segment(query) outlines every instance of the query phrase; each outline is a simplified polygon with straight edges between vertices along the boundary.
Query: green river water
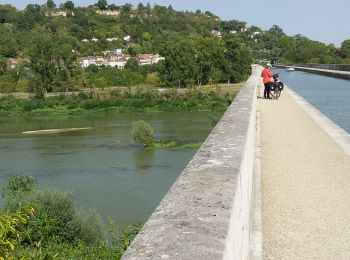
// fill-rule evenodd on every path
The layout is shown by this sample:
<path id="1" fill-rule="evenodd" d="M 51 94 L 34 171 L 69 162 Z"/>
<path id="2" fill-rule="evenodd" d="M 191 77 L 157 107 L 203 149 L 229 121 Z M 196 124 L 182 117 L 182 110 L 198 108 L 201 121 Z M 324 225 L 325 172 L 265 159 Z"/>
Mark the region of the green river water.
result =
<path id="1" fill-rule="evenodd" d="M 155 208 L 195 153 L 196 149 L 167 149 L 149 150 L 132 143 L 131 128 L 132 122 L 142 119 L 149 123 L 154 128 L 157 140 L 180 140 L 192 142 L 204 141 L 210 132 L 212 127 L 208 112 L 154 112 L 152 113 L 96 113 L 83 115 L 23 118 L 19 117 L 14 118 L 0 117 L 0 187 L 4 186 L 10 175 L 18 173 L 37 177 L 41 188 L 49 187 L 62 191 L 72 191 L 76 202 L 79 207 L 85 209 L 95 209 L 105 221 L 110 216 L 120 225 L 146 221 Z M 91 129 L 65 133 L 42 135 L 23 135 L 22 131 L 63 128 L 82 128 L 91 126 Z"/>

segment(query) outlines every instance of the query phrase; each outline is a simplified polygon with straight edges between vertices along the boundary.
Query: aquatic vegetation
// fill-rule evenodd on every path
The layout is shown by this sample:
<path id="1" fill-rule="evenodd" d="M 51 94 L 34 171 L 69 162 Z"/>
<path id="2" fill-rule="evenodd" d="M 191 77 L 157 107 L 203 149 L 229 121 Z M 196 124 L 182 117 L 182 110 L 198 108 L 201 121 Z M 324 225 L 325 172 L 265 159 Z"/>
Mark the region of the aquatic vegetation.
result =
<path id="1" fill-rule="evenodd" d="M 200 111 L 204 110 L 211 111 L 223 111 L 228 107 L 235 96 L 236 92 L 228 92 L 224 93 L 214 90 L 202 90 L 190 89 L 183 91 L 172 89 L 167 89 L 161 92 L 154 91 L 153 89 L 138 89 L 133 92 L 124 91 L 120 91 L 97 93 L 87 93 L 81 92 L 78 94 L 53 96 L 42 99 L 30 98 L 26 99 L 9 96 L 0 97 L 0 112 L 4 112 L 8 114 L 53 115 L 58 114 L 65 114 L 80 113 L 86 111 L 103 110 L 126 111 L 178 111 L 183 110 Z"/>

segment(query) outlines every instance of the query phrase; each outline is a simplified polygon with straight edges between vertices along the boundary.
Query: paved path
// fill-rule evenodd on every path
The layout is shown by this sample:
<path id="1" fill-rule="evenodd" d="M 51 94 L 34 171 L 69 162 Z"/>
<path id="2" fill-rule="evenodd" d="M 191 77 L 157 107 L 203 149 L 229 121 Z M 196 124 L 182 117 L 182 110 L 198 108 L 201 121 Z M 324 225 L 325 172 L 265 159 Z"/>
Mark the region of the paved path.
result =
<path id="1" fill-rule="evenodd" d="M 263 259 L 342 259 L 346 260 L 350 259 L 350 157 L 295 101 L 287 91 L 283 91 L 279 101 L 259 99 L 261 116 L 261 155 L 262 177 L 262 220 L 263 242 Z"/>

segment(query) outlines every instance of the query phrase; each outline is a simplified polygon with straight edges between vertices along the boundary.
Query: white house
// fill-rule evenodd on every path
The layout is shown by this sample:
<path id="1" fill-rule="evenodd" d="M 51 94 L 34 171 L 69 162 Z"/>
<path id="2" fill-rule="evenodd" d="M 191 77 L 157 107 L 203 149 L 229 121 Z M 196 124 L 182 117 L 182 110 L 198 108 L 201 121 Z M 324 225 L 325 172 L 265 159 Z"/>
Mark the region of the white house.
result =
<path id="1" fill-rule="evenodd" d="M 212 32 L 211 32 L 213 36 L 220 38 L 221 38 L 222 35 L 220 31 L 216 30 L 212 30 Z"/>
<path id="2" fill-rule="evenodd" d="M 131 37 L 132 36 L 128 35 L 123 38 L 125 41 L 130 41 Z"/>
<path id="3" fill-rule="evenodd" d="M 91 41 L 96 42 L 98 41 L 98 39 L 94 37 L 91 39 Z"/>
<path id="4" fill-rule="evenodd" d="M 161 60 L 164 60 L 165 58 L 160 56 L 159 54 L 139 54 L 137 57 L 137 59 L 140 65 L 148 65 L 157 63 Z"/>
<path id="5" fill-rule="evenodd" d="M 96 10 L 96 13 L 103 15 L 115 16 L 119 16 L 120 12 L 116 10 Z"/>

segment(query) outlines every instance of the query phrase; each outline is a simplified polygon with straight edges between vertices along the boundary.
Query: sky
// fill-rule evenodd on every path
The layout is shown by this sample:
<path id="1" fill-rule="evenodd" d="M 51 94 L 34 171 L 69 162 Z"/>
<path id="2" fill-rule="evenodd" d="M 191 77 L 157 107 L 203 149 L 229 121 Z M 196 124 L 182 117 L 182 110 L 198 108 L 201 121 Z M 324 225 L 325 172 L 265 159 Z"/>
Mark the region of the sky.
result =
<path id="1" fill-rule="evenodd" d="M 108 0 L 108 4 L 122 5 L 129 2 L 135 6 L 140 2 L 147 4 L 148 1 L 153 7 L 155 3 L 159 5 L 167 6 L 171 4 L 174 9 L 179 11 L 184 10 L 194 11 L 198 9 L 202 11 L 209 11 L 220 17 L 221 20 L 230 20 L 234 19 L 246 22 L 248 26 L 257 26 L 264 30 L 268 30 L 274 25 L 279 25 L 288 36 L 300 34 L 312 40 L 319 41 L 328 44 L 332 43 L 339 48 L 343 41 L 350 38 L 350 0 L 291 0 L 287 1 L 275 0 L 206 0 L 160 0 L 156 1 L 150 0 Z M 31 3 L 44 4 L 47 0 L 0 0 L 0 4 L 10 4 L 15 6 L 20 9 L 24 9 L 27 4 Z M 72 0 L 78 6 L 87 6 L 95 3 L 99 0 Z M 66 1 L 54 0 L 57 5 Z"/>

